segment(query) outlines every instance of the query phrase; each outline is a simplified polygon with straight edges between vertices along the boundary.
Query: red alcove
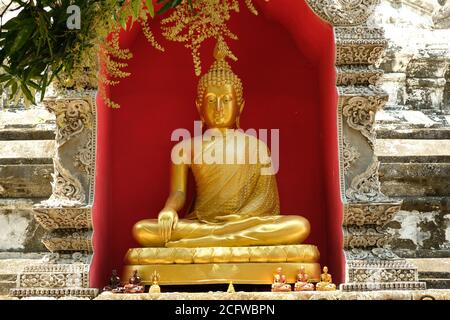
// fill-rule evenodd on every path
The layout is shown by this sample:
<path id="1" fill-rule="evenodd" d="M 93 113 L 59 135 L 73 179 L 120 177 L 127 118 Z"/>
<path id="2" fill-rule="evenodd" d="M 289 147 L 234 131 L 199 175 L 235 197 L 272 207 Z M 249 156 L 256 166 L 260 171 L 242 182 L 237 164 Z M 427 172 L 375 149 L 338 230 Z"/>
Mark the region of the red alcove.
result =
<path id="1" fill-rule="evenodd" d="M 302 214 L 311 221 L 312 232 L 306 243 L 318 245 L 321 255 L 321 263 L 329 266 L 337 284 L 343 280 L 344 266 L 342 243 L 342 204 L 340 200 L 337 125 L 337 94 L 335 84 L 335 47 L 332 27 L 314 14 L 303 0 L 281 0 L 266 2 L 257 0 L 259 16 L 252 15 L 242 2 L 241 13 L 232 15 L 230 29 L 239 36 L 239 41 L 227 40 L 239 60 L 230 64 L 243 81 L 246 104 L 241 123 L 242 129 L 280 129 L 280 169 L 277 176 L 282 214 Z M 91 270 L 91 287 L 104 287 L 112 269 L 121 269 L 124 255 L 129 248 L 137 246 L 131 235 L 132 225 L 143 218 L 156 218 L 169 193 L 170 150 L 175 143 L 170 140 L 173 129 L 184 128 L 193 131 L 193 122 L 199 118 L 194 103 L 198 79 L 194 74 L 190 51 L 181 45 L 160 38 L 159 20 L 154 23 L 154 33 L 167 50 L 163 53 L 156 50 L 147 42 L 138 26 L 122 34 L 121 43 L 135 54 L 127 70 L 133 74 L 109 90 L 110 97 L 122 106 L 119 110 L 111 110 L 98 98 L 98 128 L 97 173 L 93 220 L 94 224 L 94 258 Z M 215 42 L 211 39 L 204 44 L 201 51 L 203 72 L 206 72 L 212 62 L 212 53 Z"/>

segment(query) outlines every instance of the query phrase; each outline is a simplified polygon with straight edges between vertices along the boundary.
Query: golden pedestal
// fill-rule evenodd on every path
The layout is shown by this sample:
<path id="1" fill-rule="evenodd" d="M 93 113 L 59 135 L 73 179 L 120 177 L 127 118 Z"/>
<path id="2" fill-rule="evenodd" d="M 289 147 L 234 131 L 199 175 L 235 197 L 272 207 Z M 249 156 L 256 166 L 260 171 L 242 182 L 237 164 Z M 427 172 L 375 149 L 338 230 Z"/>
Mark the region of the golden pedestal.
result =
<path id="1" fill-rule="evenodd" d="M 310 245 L 285 245 L 287 246 L 243 247 L 180 248 L 144 248 L 130 249 L 125 258 L 125 265 L 123 275 L 124 279 L 130 278 L 134 270 L 138 271 L 144 285 L 152 285 L 152 273 L 156 271 L 161 275 L 159 284 L 164 285 L 220 284 L 227 284 L 231 281 L 236 284 L 271 284 L 273 280 L 273 275 L 278 267 L 282 267 L 288 283 L 295 283 L 298 271 L 303 266 L 312 281 L 319 281 L 321 270 L 319 263 L 319 252 L 316 246 Z"/>

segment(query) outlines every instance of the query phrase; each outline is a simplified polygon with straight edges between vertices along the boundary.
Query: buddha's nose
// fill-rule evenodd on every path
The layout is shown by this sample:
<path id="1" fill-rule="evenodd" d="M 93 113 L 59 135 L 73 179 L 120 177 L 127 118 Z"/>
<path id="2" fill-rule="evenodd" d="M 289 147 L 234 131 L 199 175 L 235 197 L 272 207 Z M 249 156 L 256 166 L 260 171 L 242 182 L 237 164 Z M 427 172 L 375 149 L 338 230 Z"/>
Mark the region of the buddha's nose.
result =
<path id="1" fill-rule="evenodd" d="M 217 99 L 216 107 L 216 111 L 219 112 L 221 112 L 223 108 L 222 103 L 223 102 L 219 99 Z"/>

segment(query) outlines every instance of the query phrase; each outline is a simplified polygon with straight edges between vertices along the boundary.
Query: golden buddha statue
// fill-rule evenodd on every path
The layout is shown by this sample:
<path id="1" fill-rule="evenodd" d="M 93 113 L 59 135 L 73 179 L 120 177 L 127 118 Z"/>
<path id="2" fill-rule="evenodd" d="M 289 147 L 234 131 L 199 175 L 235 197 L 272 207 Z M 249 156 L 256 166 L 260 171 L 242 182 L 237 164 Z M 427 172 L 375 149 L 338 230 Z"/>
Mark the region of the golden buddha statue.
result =
<path id="1" fill-rule="evenodd" d="M 244 106 L 242 81 L 235 75 L 226 61 L 227 51 L 224 43 L 219 41 L 215 51 L 215 61 L 208 73 L 201 78 L 198 87 L 198 97 L 196 103 L 201 119 L 214 139 L 206 140 L 205 135 L 181 142 L 174 147 L 172 154 L 181 155 L 182 163 L 172 164 L 171 193 L 157 219 L 141 221 L 134 225 L 133 234 L 137 242 L 144 247 L 211 247 L 258 246 L 300 244 L 307 238 L 310 232 L 310 225 L 307 219 L 299 216 L 281 216 L 277 186 L 275 175 L 261 175 L 261 169 L 271 165 L 268 147 L 260 140 L 239 130 L 239 119 Z M 186 219 L 179 219 L 178 212 L 185 204 L 188 172 L 190 168 L 193 173 L 197 189 L 197 193 L 193 210 Z M 222 154 L 215 154 L 216 159 L 235 159 L 234 163 L 208 164 L 200 163 L 210 154 L 212 149 Z M 194 154 L 195 145 L 201 145 L 201 153 Z M 255 164 L 249 163 L 248 159 L 258 159 Z M 240 139 L 246 143 L 235 143 Z"/>
<path id="2" fill-rule="evenodd" d="M 320 279 L 321 281 L 316 284 L 316 290 L 319 291 L 332 291 L 336 290 L 336 285 L 332 283 L 332 278 L 331 274 L 328 273 L 328 267 L 325 266 L 323 269 L 323 272 Z"/>
<path id="3" fill-rule="evenodd" d="M 312 245 L 300 245 L 310 234 L 310 225 L 307 219 L 299 216 L 280 215 L 280 206 L 275 174 L 272 169 L 270 151 L 265 143 L 239 129 L 239 119 L 244 107 L 242 81 L 235 75 L 226 61 L 229 51 L 224 42 L 219 39 L 214 52 L 215 61 L 208 72 L 199 81 L 196 105 L 206 131 L 203 135 L 183 140 L 175 145 L 172 150 L 170 194 L 157 219 L 148 219 L 137 222 L 133 228 L 133 236 L 142 248 L 130 249 L 125 258 L 124 276 L 131 274 L 132 270 L 139 269 L 146 284 L 151 284 L 151 272 L 156 269 L 163 276 L 165 285 L 209 283 L 250 283 L 269 284 L 272 280 L 266 275 L 280 265 L 292 276 L 302 264 L 317 281 L 320 275 L 319 254 L 317 247 Z M 188 217 L 180 219 L 178 213 L 186 203 L 188 170 L 192 170 L 196 186 L 196 198 Z M 288 280 L 295 282 L 294 276 Z"/>
<path id="4" fill-rule="evenodd" d="M 314 291 L 314 284 L 308 282 L 309 278 L 305 271 L 305 268 L 302 266 L 300 269 L 298 274 L 297 275 L 297 280 L 294 287 L 295 289 L 295 291 Z"/>

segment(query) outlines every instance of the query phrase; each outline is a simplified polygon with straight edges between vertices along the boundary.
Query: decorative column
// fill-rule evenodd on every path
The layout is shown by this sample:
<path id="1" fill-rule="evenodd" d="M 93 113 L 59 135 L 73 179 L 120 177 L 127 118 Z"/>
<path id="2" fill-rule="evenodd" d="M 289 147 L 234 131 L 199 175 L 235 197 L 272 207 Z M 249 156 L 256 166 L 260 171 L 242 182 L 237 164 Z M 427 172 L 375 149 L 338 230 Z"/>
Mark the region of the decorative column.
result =
<path id="1" fill-rule="evenodd" d="M 368 27 L 366 22 L 380 0 L 307 0 L 311 7 L 319 16 L 335 27 L 337 84 L 339 94 L 338 111 L 341 193 L 344 208 L 343 217 L 344 249 L 346 260 L 346 280 L 339 288 L 344 291 L 359 291 L 393 289 L 425 289 L 425 283 L 418 282 L 417 268 L 398 257 L 388 248 L 393 237 L 384 231 L 384 227 L 400 209 L 402 203 L 391 200 L 381 193 L 379 178 L 379 162 L 374 152 L 376 137 L 374 126 L 376 113 L 383 108 L 388 100 L 388 94 L 378 85 L 384 72 L 378 67 L 388 44 L 381 29 Z"/>
<path id="2" fill-rule="evenodd" d="M 35 218 L 38 222 L 47 232 L 42 241 L 46 247 L 50 251 L 48 263 L 28 267 L 17 277 L 17 288 L 11 290 L 11 295 L 18 297 L 39 296 L 55 297 L 70 296 L 85 298 L 94 298 L 98 293 L 98 289 L 89 289 L 89 268 L 92 256 L 92 228 L 91 215 L 94 192 L 96 133 L 96 91 L 90 90 L 79 92 L 66 90 L 57 97 L 45 99 L 44 104 L 50 112 L 55 113 L 57 126 L 56 139 L 56 151 L 53 159 L 54 165 L 52 188 L 52 197 L 34 207 Z"/>

